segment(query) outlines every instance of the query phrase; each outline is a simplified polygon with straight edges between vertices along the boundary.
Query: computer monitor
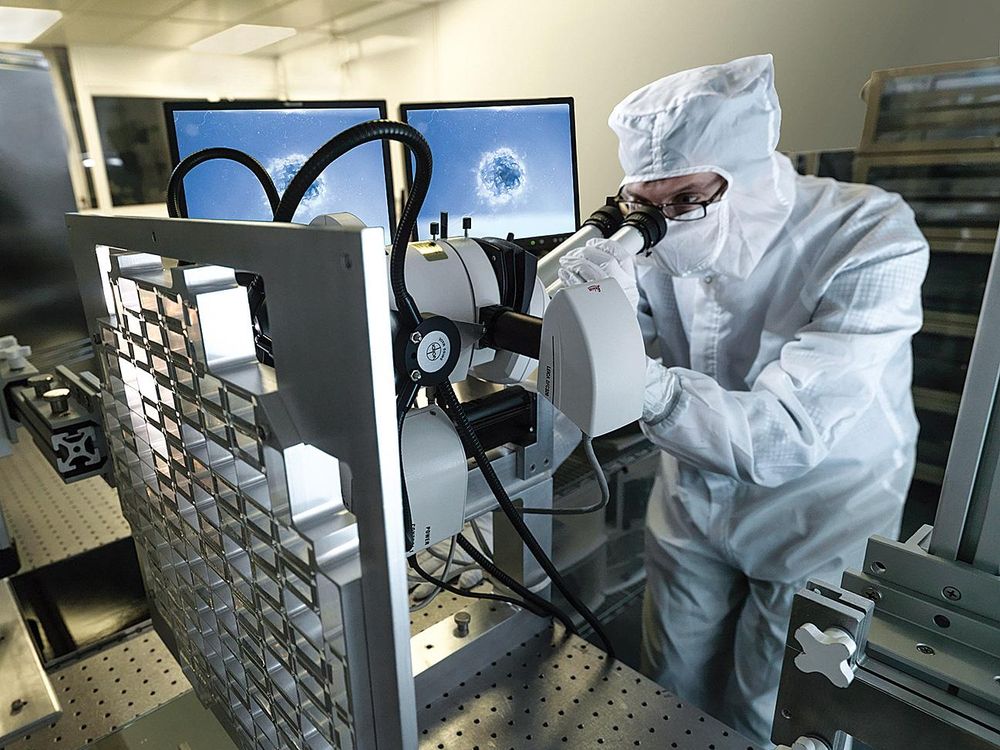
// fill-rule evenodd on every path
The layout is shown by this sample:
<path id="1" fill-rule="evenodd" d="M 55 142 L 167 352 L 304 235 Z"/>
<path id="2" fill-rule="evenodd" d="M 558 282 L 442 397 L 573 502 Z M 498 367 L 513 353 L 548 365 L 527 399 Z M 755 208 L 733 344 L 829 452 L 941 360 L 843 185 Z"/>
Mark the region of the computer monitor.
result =
<path id="1" fill-rule="evenodd" d="M 511 232 L 518 243 L 539 255 L 546 252 L 579 227 L 579 206 L 573 98 L 551 98 L 547 99 L 403 104 L 400 108 L 401 118 L 421 132 L 429 142 L 433 156 L 433 172 L 429 192 L 418 218 L 418 237 L 429 238 L 429 225 L 443 210 L 449 213 L 449 234 L 456 234 L 463 216 L 473 217 L 473 235 L 505 237 Z M 407 159 L 408 179 L 412 185 L 413 162 Z"/>
<path id="2" fill-rule="evenodd" d="M 264 166 L 281 194 L 302 163 L 333 136 L 356 124 L 386 117 L 386 101 L 373 101 L 291 102 L 267 101 L 199 102 L 166 102 L 164 106 L 173 165 L 192 153 L 211 147 L 231 147 L 248 153 Z M 319 214 L 347 211 L 357 216 L 368 226 L 385 228 L 387 242 L 396 226 L 388 146 L 387 142 L 369 142 L 349 151 L 324 170 L 306 193 L 293 219 L 306 224 Z M 223 160 L 214 160 L 195 167 L 185 178 L 180 198 L 189 218 L 240 220 L 271 220 L 271 210 L 258 181 L 243 165 Z"/>

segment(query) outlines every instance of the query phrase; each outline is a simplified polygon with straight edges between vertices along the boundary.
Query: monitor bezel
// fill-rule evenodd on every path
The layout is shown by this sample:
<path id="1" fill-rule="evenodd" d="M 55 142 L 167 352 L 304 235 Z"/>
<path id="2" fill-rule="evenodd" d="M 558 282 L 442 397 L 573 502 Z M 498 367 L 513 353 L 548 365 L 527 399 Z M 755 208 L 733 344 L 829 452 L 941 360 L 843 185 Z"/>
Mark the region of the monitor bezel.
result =
<path id="1" fill-rule="evenodd" d="M 242 99 L 212 102 L 204 100 L 172 100 L 163 102 L 172 167 L 176 167 L 180 161 L 174 116 L 175 111 L 223 110 L 227 111 L 240 110 L 330 109 L 343 109 L 376 108 L 381 119 L 386 119 L 388 111 L 387 101 L 383 99 L 361 100 L 287 100 L 259 99 Z M 388 230 L 390 239 L 395 236 L 397 222 L 395 197 L 389 146 L 388 141 L 382 140 L 382 150 L 389 224 Z M 188 213 L 183 185 L 178 190 L 179 203 L 184 215 Z"/>
<path id="2" fill-rule="evenodd" d="M 399 105 L 399 115 L 402 122 L 409 124 L 408 115 L 409 111 L 440 109 L 461 109 L 561 104 L 568 105 L 570 124 L 574 213 L 574 227 L 567 232 L 533 237 L 515 237 L 514 241 L 521 246 L 533 251 L 537 248 L 544 253 L 552 247 L 544 247 L 546 240 L 560 239 L 570 236 L 580 226 L 580 201 L 577 142 L 575 118 L 575 101 L 573 97 L 544 97 L 540 98 L 482 100 L 423 102 L 403 103 Z M 412 187 L 413 176 L 411 159 L 407 153 L 404 159 L 405 175 L 408 195 Z M 553 246 L 559 243 L 551 242 Z"/>

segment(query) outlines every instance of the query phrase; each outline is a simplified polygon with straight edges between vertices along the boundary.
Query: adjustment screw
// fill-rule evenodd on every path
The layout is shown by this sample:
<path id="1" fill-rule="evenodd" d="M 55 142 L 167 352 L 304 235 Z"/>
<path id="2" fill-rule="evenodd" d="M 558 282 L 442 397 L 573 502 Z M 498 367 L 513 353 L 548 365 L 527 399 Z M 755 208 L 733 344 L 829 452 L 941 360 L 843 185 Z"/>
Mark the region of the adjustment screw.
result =
<path id="1" fill-rule="evenodd" d="M 456 636 L 462 638 L 467 637 L 469 633 L 469 625 L 471 621 L 471 615 L 465 610 L 457 612 L 454 616 L 454 621 L 456 625 Z"/>
<path id="2" fill-rule="evenodd" d="M 882 595 L 880 591 L 873 587 L 869 587 L 863 590 L 863 596 L 875 602 L 879 602 L 882 598 Z"/>
<path id="3" fill-rule="evenodd" d="M 414 331 L 410 336 L 410 341 L 415 344 L 419 344 L 422 339 L 422 335 L 419 331 Z"/>
<path id="4" fill-rule="evenodd" d="M 961 599 L 962 595 L 961 591 L 956 588 L 952 586 L 946 586 L 942 591 L 942 596 L 946 599 L 953 601 L 957 601 Z"/>
<path id="5" fill-rule="evenodd" d="M 413 382 L 419 382 L 422 377 L 420 370 L 414 370 L 410 372 L 410 377 Z"/>
<path id="6" fill-rule="evenodd" d="M 45 373 L 32 376 L 28 378 L 26 382 L 29 387 L 33 388 L 36 397 L 41 398 L 45 392 L 52 389 L 51 383 L 54 381 L 53 375 Z"/>
<path id="7" fill-rule="evenodd" d="M 70 389 L 62 387 L 45 391 L 42 396 L 45 401 L 49 403 L 52 415 L 57 416 L 63 415 L 69 412 L 69 401 Z"/>
<path id="8" fill-rule="evenodd" d="M 11 703 L 10 710 L 11 715 L 15 715 L 25 708 L 28 702 L 18 698 Z"/>

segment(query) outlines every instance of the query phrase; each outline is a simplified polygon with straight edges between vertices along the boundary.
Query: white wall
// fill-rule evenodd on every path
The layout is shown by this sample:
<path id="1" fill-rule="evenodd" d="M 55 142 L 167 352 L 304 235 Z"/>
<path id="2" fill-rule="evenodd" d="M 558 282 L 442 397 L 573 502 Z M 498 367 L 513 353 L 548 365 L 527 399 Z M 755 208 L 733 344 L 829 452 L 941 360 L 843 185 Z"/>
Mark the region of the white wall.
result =
<path id="1" fill-rule="evenodd" d="M 251 98 L 274 99 L 282 94 L 276 62 L 271 58 L 240 56 L 207 55 L 186 51 L 174 51 L 119 47 L 77 46 L 69 49 L 70 65 L 77 96 L 86 150 L 94 160 L 93 176 L 100 209 L 109 209 L 112 205 L 92 100 L 92 96 L 125 96 L 171 98 Z M 158 204 L 153 210 L 126 206 L 117 212 L 131 214 L 144 211 L 165 214 L 165 206 Z"/>
<path id="2" fill-rule="evenodd" d="M 616 188 L 620 175 L 614 137 L 605 124 L 612 106 L 636 87 L 676 70 L 761 52 L 774 53 L 784 118 L 781 149 L 800 150 L 857 146 L 866 108 L 858 95 L 871 70 L 996 55 L 1000 38 L 1000 2 L 987 0 L 612 0 L 446 0 L 442 4 L 365 29 L 356 38 L 384 34 L 412 37 L 418 44 L 403 50 L 340 64 L 344 44 L 330 44 L 293 53 L 282 59 L 282 74 L 289 98 L 388 98 L 392 114 L 400 101 L 526 97 L 570 95 L 576 98 L 583 212 L 599 204 L 604 194 Z"/>

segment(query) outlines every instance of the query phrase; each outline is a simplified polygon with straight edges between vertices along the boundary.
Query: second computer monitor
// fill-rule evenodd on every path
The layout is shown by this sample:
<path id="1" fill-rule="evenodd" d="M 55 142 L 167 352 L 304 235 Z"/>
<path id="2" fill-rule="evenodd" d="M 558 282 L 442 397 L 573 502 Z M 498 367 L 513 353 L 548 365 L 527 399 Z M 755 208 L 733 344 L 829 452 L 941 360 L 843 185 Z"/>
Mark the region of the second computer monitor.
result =
<path id="1" fill-rule="evenodd" d="M 386 116 L 385 101 L 347 102 L 308 102 L 240 101 L 217 103 L 195 102 L 169 102 L 165 104 L 172 159 L 175 165 L 189 154 L 211 147 L 228 147 L 247 152 L 264 166 L 281 194 L 302 163 L 327 141 L 349 127 Z M 369 226 L 385 228 L 387 241 L 395 226 L 387 143 L 369 142 L 351 150 L 325 169 L 307 191 L 294 216 L 294 221 L 306 223 L 323 213 L 351 212 Z M 195 167 L 184 179 L 182 199 L 189 218 L 240 220 L 271 220 L 271 210 L 256 178 L 242 164 L 215 159 Z"/>
<path id="2" fill-rule="evenodd" d="M 510 232 L 521 245 L 539 253 L 547 251 L 578 227 L 579 211 L 573 106 L 572 98 L 551 99 L 405 104 L 401 106 L 401 118 L 421 132 L 430 144 L 433 157 L 433 171 L 430 189 L 417 221 L 420 239 L 430 238 L 430 223 L 443 211 L 449 212 L 449 234 L 456 234 L 463 216 L 473 217 L 473 235 L 506 237 Z M 413 162 L 408 163 L 411 183 Z"/>

